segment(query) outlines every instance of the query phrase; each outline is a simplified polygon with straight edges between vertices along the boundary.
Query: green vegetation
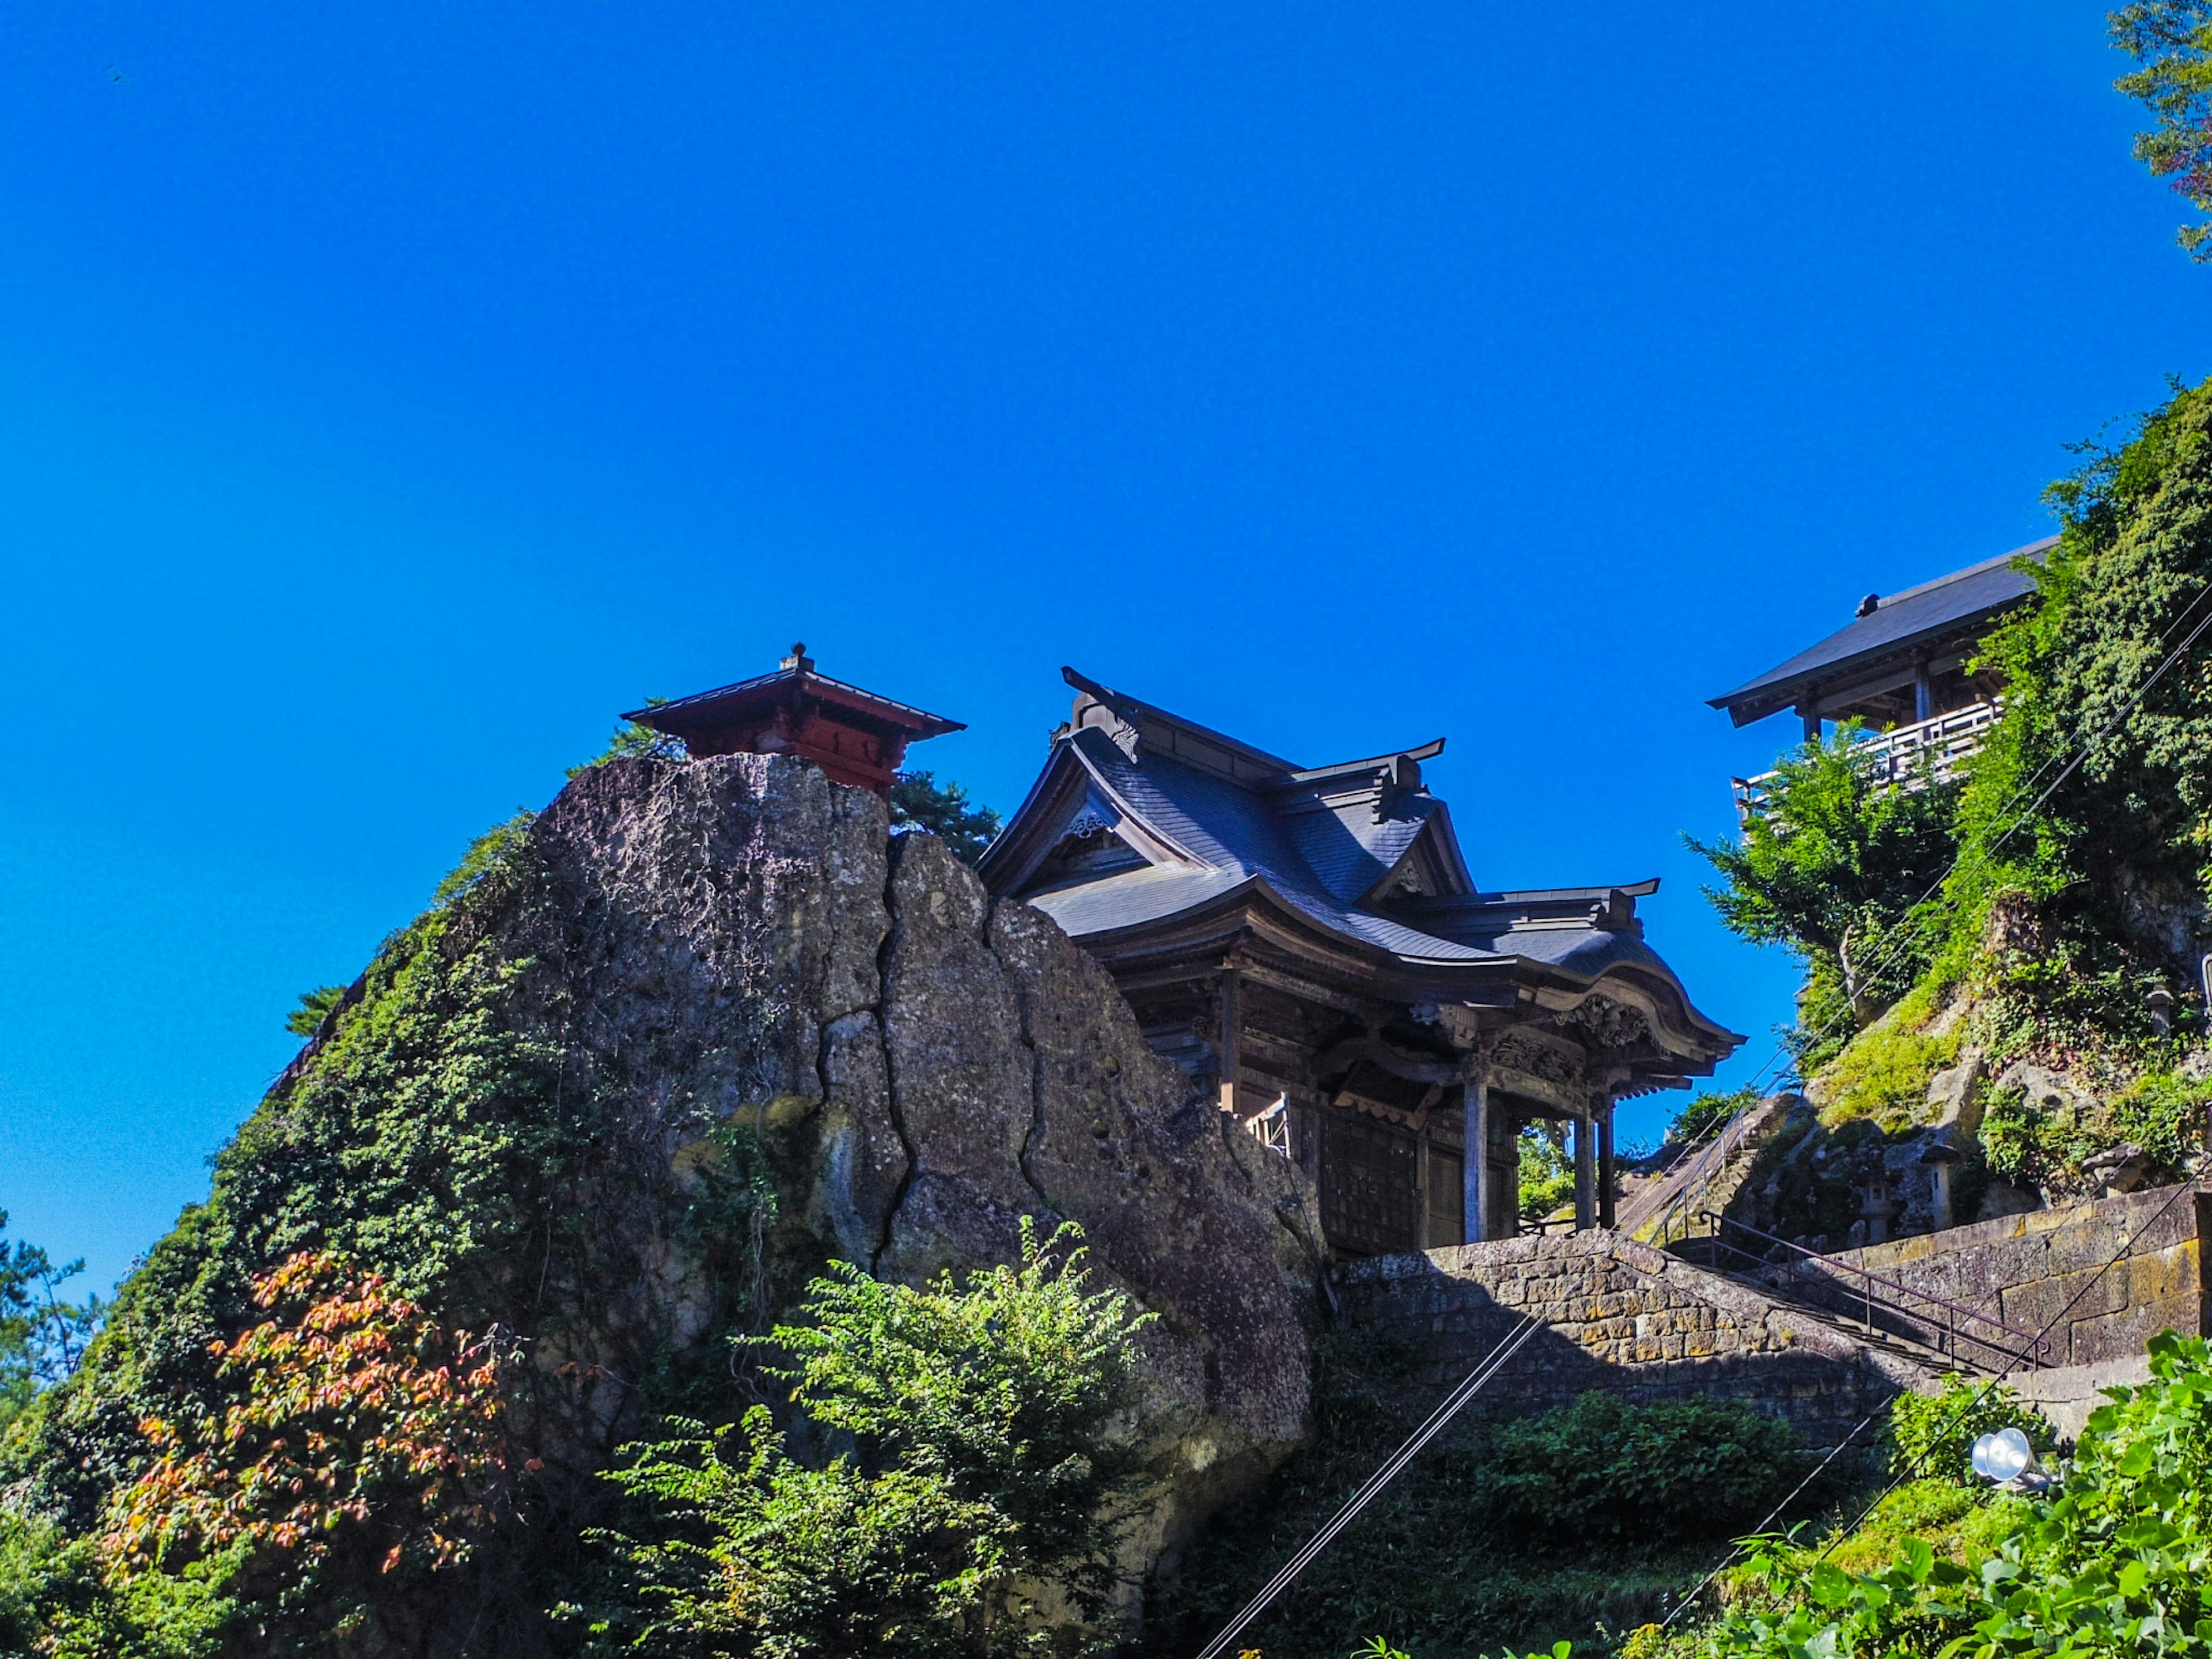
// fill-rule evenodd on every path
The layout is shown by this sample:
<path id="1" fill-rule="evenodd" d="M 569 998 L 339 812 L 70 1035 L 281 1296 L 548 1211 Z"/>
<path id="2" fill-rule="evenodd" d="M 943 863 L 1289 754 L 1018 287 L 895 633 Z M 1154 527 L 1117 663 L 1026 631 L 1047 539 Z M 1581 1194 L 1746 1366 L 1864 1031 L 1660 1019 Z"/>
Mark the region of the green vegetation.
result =
<path id="1" fill-rule="evenodd" d="M 1573 1201 L 1575 1194 L 1575 1166 L 1566 1147 L 1565 1125 L 1555 1120 L 1545 1120 L 1525 1126 L 1519 1139 L 1518 1167 L 1519 1214 L 1523 1220 L 1534 1221 L 1547 1218 Z"/>
<path id="2" fill-rule="evenodd" d="M 995 810 L 973 804 L 958 783 L 938 784 L 927 769 L 900 772 L 891 792 L 891 824 L 923 830 L 939 836 L 963 863 L 974 865 L 1001 829 L 1001 820 Z"/>
<path id="3" fill-rule="evenodd" d="M 2202 1655 L 2212 1643 L 2212 1520 L 2204 1499 L 2212 1475 L 2212 1354 L 2204 1340 L 2166 1332 L 2150 1343 L 2150 1380 L 2142 1387 L 2110 1389 L 2051 1492 L 2033 1497 L 1994 1489 L 1963 1473 L 1972 1438 L 1995 1427 L 2021 1426 L 2046 1453 L 2052 1442 L 2046 1425 L 2002 1390 L 1955 1378 L 1936 1397 L 1903 1396 L 1892 1409 L 1893 1456 L 1902 1475 L 1929 1465 L 1937 1472 L 1899 1483 L 1852 1526 L 1808 1536 L 1802 1528 L 1752 1539 L 1747 1559 L 1721 1576 L 1717 1611 L 1701 1623 L 1644 1624 L 1621 1641 L 1607 1632 L 1587 1645 L 1633 1659 L 2130 1659 L 2139 1654 Z M 1427 1659 L 1467 1651 L 1442 1637 L 1407 1650 Z M 1285 1646 L 1285 1656 L 1331 1650 Z"/>
<path id="4" fill-rule="evenodd" d="M 82 1260 L 57 1267 L 43 1249 L 18 1239 L 10 1246 L 6 1238 L 7 1212 L 0 1210 L 0 1433 L 25 1412 L 41 1391 L 66 1378 L 76 1368 L 106 1310 L 96 1295 L 79 1303 L 63 1299 L 61 1289 L 84 1271 Z"/>
<path id="5" fill-rule="evenodd" d="M 624 1603 L 592 1626 L 603 1648 L 685 1655 L 1000 1654 L 1036 1650 L 1053 1610 L 1037 1601 L 1037 1586 L 1052 1584 L 1079 1617 L 1095 1617 L 1114 1583 L 1113 1551 L 1133 1507 L 1142 1463 L 1134 1445 L 1108 1430 L 1132 1405 L 1139 1317 L 1122 1294 L 1088 1291 L 1074 1226 L 1042 1244 L 1024 1224 L 1022 1264 L 914 1289 L 878 1282 L 842 1262 L 810 1287 L 806 1325 L 777 1328 L 774 1340 L 793 1359 L 779 1370 L 809 1421 L 854 1449 L 812 1468 L 793 1458 L 764 1405 L 720 1431 L 680 1422 L 678 1438 L 631 1445 L 611 1477 L 635 1499 L 651 1528 L 605 1535 L 625 1566 Z"/>
<path id="6" fill-rule="evenodd" d="M 1900 1475 L 1971 1486 L 1977 1483 L 1969 1466 L 1973 1443 L 1980 1435 L 2006 1428 L 2020 1428 L 2039 1453 L 2048 1452 L 2056 1443 L 2047 1420 L 2023 1404 L 2009 1389 L 1984 1378 L 1946 1377 L 1942 1389 L 1933 1395 L 1903 1394 L 1890 1406 L 1889 1422 L 1892 1466 Z"/>
<path id="7" fill-rule="evenodd" d="M 344 996 L 346 988 L 339 985 L 326 985 L 301 994 L 296 1007 L 287 1015 L 285 1024 L 288 1031 L 304 1039 L 313 1037 L 331 1012 L 336 1009 Z"/>
<path id="8" fill-rule="evenodd" d="M 1940 1480 L 1899 1488 L 1857 1532 L 1826 1552 L 1777 1536 L 1762 1540 L 1750 1563 L 1733 1577 L 1723 1616 L 1678 1646 L 1714 1659 L 1796 1659 L 1804 1655 L 1950 1655 L 1965 1659 L 2201 1652 L 2212 1636 L 2212 1525 L 2203 1499 L 2212 1466 L 2212 1367 L 2203 1340 L 2166 1334 L 2153 1340 L 2148 1384 L 2110 1391 L 2114 1400 L 2094 1413 L 2055 1493 L 2040 1499 L 1971 1492 Z"/>
<path id="9" fill-rule="evenodd" d="M 1831 1127 L 1863 1119 L 1895 1135 L 1923 1122 L 1929 1079 L 1971 1048 L 1990 1080 L 2014 1059 L 2064 1073 L 2103 1103 L 2096 1111 L 2056 1123 L 2041 1103 L 1985 1097 L 1989 1170 L 2014 1179 L 2092 1188 L 2079 1166 L 2104 1149 L 2135 1144 L 2169 1177 L 2200 1151 L 2209 1088 L 2179 1068 L 2206 1029 L 2197 963 L 2212 926 L 2212 650 L 2200 628 L 2212 612 L 2212 386 L 2179 388 L 2120 444 L 2081 446 L 2082 466 L 2049 493 L 2063 535 L 2033 574 L 2037 596 L 1984 641 L 1983 659 L 2007 684 L 2004 712 L 1958 783 L 1881 789 L 1854 762 L 1849 730 L 1786 760 L 1767 812 L 1749 821 L 1740 840 L 1698 847 L 1723 879 L 1711 894 L 1727 923 L 1744 938 L 1792 949 L 1807 965 L 1793 1043 Z"/>
<path id="10" fill-rule="evenodd" d="M 689 751 L 681 739 L 633 720 L 617 727 L 605 750 L 592 759 L 568 769 L 568 775 L 571 780 L 592 768 L 623 758 L 686 759 Z M 657 696 L 647 698 L 647 708 L 668 702 L 669 699 Z"/>
<path id="11" fill-rule="evenodd" d="M 1706 891 L 1729 927 L 1753 943 L 1784 945 L 1806 962 L 1808 976 L 1800 1009 L 1800 1028 L 1811 1054 L 1826 1054 L 1834 1032 L 1870 1022 L 1932 956 L 1939 922 L 1929 900 L 1951 860 L 1957 787 L 1927 781 L 1914 788 L 1881 787 L 1856 756 L 1861 729 L 1847 722 L 1827 741 L 1813 740 L 1781 762 L 1767 811 L 1749 818 L 1738 842 L 1688 843 L 1715 866 L 1726 884 Z"/>
<path id="12" fill-rule="evenodd" d="M 1271 1659 L 1335 1659 L 1376 1632 L 1423 1659 L 1462 1659 L 1570 1640 L 1607 1647 L 1607 1633 L 1637 1626 L 1699 1580 L 1731 1536 L 1760 1522 L 1810 1468 L 1790 1426 L 1744 1407 L 1705 1400 L 1639 1407 L 1593 1395 L 1535 1419 L 1505 1425 L 1468 1419 L 1431 1446 L 1239 1640 Z M 1334 1332 L 1318 1340 L 1314 1442 L 1206 1532 L 1173 1573 L 1152 1587 L 1144 1651 L 1182 1659 L 1205 1644 L 1270 1574 L 1318 1528 L 1424 1415 L 1436 1395 L 1414 1380 L 1421 1356 L 1376 1333 Z"/>
<path id="13" fill-rule="evenodd" d="M 1917 997 L 1901 1004 L 1838 1052 L 1819 1079 L 1822 1123 L 1832 1129 L 1856 1120 L 1872 1121 L 1887 1133 L 1899 1133 L 1915 1127 L 1923 1116 L 1929 1084 L 1936 1072 L 1956 1063 L 1962 1043 L 1957 1030 L 1941 1036 L 1928 1031 L 1924 1005 Z"/>
<path id="14" fill-rule="evenodd" d="M 2136 136 L 2134 155 L 2199 211 L 2212 214 L 2212 6 L 2201 0 L 2136 0 L 2108 15 L 2112 40 L 2142 67 L 2118 81 L 2119 89 L 2140 100 L 2156 118 L 2154 130 Z M 2177 239 L 2198 260 L 2212 259 L 2212 222 L 2183 227 Z"/>
<path id="15" fill-rule="evenodd" d="M 1707 1091 L 1696 1095 L 1684 1109 L 1668 1130 L 1668 1139 L 1680 1145 L 1689 1145 L 1702 1139 L 1719 1125 L 1729 1121 L 1759 1104 L 1762 1097 L 1756 1090 L 1747 1088 L 1725 1092 Z"/>

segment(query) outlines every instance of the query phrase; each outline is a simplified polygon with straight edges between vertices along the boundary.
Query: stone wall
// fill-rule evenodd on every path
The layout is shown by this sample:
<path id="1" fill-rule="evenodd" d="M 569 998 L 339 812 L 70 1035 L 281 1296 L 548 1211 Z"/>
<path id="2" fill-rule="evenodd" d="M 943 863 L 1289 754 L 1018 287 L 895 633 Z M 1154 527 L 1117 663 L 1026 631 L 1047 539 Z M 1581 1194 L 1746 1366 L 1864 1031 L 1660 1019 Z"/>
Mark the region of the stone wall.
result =
<path id="1" fill-rule="evenodd" d="M 1341 1320 L 1389 1331 L 1422 1344 L 1427 1381 L 1437 1384 L 1460 1379 L 1528 1315 L 1545 1324 L 1469 1408 L 1493 1415 L 1521 1415 L 1547 1409 L 1596 1389 L 1642 1402 L 1692 1396 L 1736 1399 L 1793 1420 L 1814 1443 L 1831 1443 L 1901 1389 L 1929 1387 L 1932 1375 L 1905 1359 L 1858 1340 L 1779 1300 L 1616 1233 L 1595 1231 L 1566 1236 L 1534 1237 L 1351 1262 L 1336 1268 L 1332 1282 Z"/>
<path id="2" fill-rule="evenodd" d="M 1863 1315 L 1865 1282 L 1850 1270 L 1856 1268 L 1890 1283 L 1874 1285 L 1876 1323 L 1911 1338 L 1942 1346 L 1956 1329 L 1961 1356 L 1989 1368 L 2009 1369 L 2008 1352 L 2028 1352 L 2045 1367 L 2091 1366 L 2140 1357 L 2149 1338 L 2167 1327 L 2194 1334 L 2207 1329 L 2200 1245 L 2212 1196 L 2198 1188 L 2166 1188 L 1996 1219 L 1802 1261 L 1771 1274 L 1778 1289 L 1856 1316 Z M 1974 1322 L 1915 1297 L 1943 1301 L 2002 1322 L 2008 1330 Z"/>

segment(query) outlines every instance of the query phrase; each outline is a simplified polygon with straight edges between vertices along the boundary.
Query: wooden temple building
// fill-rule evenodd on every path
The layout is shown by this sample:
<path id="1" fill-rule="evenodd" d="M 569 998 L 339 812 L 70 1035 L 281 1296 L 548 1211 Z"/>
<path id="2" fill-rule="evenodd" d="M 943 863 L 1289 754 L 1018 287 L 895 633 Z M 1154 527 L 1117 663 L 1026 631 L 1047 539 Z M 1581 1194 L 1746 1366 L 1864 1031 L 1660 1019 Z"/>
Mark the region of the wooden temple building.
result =
<path id="1" fill-rule="evenodd" d="M 1982 640 L 2036 591 L 2027 562 L 2039 560 L 2058 538 L 2053 537 L 1891 595 L 1867 594 L 1845 626 L 1711 702 L 1740 726 L 1794 709 L 1807 740 L 1820 738 L 1826 725 L 1856 719 L 1868 733 L 1859 754 L 1869 766 L 1884 769 L 1887 781 L 1909 783 L 1919 776 L 1946 776 L 1960 760 L 1978 749 L 2002 706 L 2002 684 L 1994 672 L 1974 663 Z M 1740 810 L 1747 814 L 1764 810 L 1770 775 L 1734 781 Z"/>
<path id="2" fill-rule="evenodd" d="M 820 674 L 803 643 L 798 643 L 774 672 L 718 689 L 627 712 L 623 718 L 678 738 L 696 758 L 741 753 L 787 754 L 816 762 L 832 780 L 888 796 L 909 743 L 964 729 L 964 726 Z"/>
<path id="3" fill-rule="evenodd" d="M 1077 696 L 1040 779 L 978 866 L 989 890 L 1044 909 L 1112 973 L 1156 1049 L 1177 1060 L 1213 1100 L 1314 1176 L 1331 1246 L 1346 1255 L 1395 1252 L 1510 1236 L 1516 1231 L 1521 1131 L 1540 1119 L 1575 1125 L 1577 1225 L 1613 1221 L 1613 1115 L 1620 1100 L 1705 1075 L 1743 1041 L 1702 1014 L 1644 936 L 1635 906 L 1656 881 L 1516 892 L 1478 890 L 1443 803 L 1425 787 L 1422 768 L 1443 742 L 1314 769 L 1264 751 L 1066 671 Z"/>

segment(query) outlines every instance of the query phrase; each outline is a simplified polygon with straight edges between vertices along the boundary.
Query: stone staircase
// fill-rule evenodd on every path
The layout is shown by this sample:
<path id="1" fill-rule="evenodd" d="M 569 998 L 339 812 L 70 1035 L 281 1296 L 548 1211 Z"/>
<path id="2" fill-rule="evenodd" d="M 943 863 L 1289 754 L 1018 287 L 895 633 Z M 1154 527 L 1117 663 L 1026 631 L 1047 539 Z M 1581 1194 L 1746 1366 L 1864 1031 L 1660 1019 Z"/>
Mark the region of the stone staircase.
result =
<path id="1" fill-rule="evenodd" d="M 1929 1389 L 1951 1364 L 1932 1350 L 1882 1330 L 1869 1333 L 1825 1310 L 1798 1304 L 1743 1278 L 1714 1271 L 1613 1231 L 1539 1236 L 1341 1263 L 1332 1274 L 1337 1305 L 1346 1323 L 1389 1329 L 1426 1351 L 1425 1384 L 1455 1382 L 1529 1316 L 1546 1327 L 1492 1382 L 1476 1409 L 1503 1416 L 1541 1411 L 1595 1388 L 1641 1401 L 1686 1397 L 1736 1398 L 1795 1421 L 1812 1443 L 1832 1443 L 1901 1390 Z"/>
<path id="2" fill-rule="evenodd" d="M 1782 1094 L 1771 1097 L 1722 1125 L 1705 1141 L 1685 1149 L 1665 1170 L 1624 1182 L 1619 1208 L 1619 1230 L 1640 1240 L 1668 1247 L 1711 1230 L 1699 1218 L 1699 1212 L 1723 1212 L 1749 1177 L 1762 1151 L 1809 1105 L 1799 1095 Z"/>

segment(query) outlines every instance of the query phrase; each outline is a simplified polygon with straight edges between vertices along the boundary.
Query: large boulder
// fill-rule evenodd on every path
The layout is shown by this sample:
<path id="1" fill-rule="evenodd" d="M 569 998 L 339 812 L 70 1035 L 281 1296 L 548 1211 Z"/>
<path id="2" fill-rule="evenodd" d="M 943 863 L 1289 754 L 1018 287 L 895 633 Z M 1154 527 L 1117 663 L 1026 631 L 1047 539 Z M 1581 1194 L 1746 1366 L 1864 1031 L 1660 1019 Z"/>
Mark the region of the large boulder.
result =
<path id="1" fill-rule="evenodd" d="M 807 1154 L 782 1203 L 829 1255 L 905 1281 L 1013 1259 L 1021 1219 L 1081 1224 L 1099 1273 L 1159 1317 L 1147 1330 L 1146 1434 L 1161 1482 L 1130 1565 L 1139 1569 L 1300 1443 L 1306 1431 L 1310 1305 L 1324 1254 L 1310 1183 L 1198 1099 L 1182 1071 L 1152 1053 L 1112 980 L 1040 911 L 989 895 L 933 836 L 890 834 L 883 803 L 797 759 L 744 756 L 690 762 L 617 761 L 583 772 L 532 826 L 531 851 L 550 886 L 537 913 L 563 919 L 559 994 L 568 1000 L 569 1046 L 588 1048 L 600 1089 L 616 1088 L 638 1152 L 682 1174 L 711 1121 L 762 1126 Z M 659 1308 L 641 1322 L 684 1341 L 708 1338 L 709 1298 L 684 1293 L 697 1275 L 675 1230 L 665 1230 L 644 1280 Z"/>

